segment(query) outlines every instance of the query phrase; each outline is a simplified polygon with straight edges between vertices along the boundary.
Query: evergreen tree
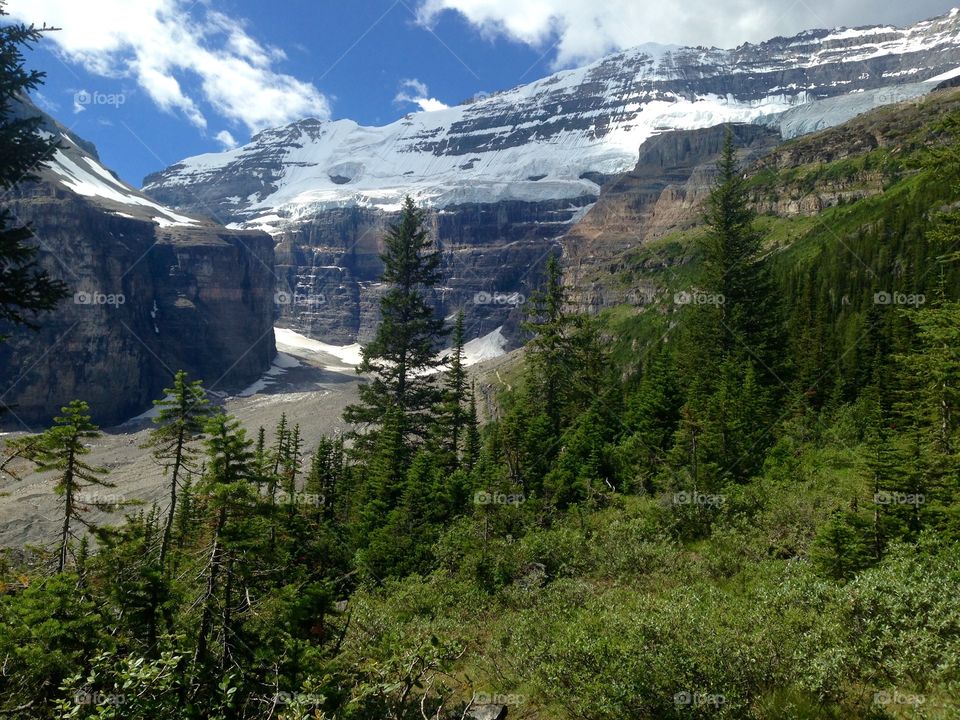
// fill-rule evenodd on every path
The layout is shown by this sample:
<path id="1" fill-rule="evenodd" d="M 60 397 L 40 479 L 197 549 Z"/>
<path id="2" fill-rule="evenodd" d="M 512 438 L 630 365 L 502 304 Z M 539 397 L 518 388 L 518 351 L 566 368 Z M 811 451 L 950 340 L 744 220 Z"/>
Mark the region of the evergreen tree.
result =
<path id="1" fill-rule="evenodd" d="M 396 413 L 394 420 L 405 443 L 409 444 L 425 437 L 431 416 L 441 398 L 441 392 L 430 372 L 442 364 L 436 353 L 445 332 L 442 321 L 426 301 L 424 293 L 439 281 L 440 253 L 433 248 L 424 225 L 423 212 L 407 197 L 398 223 L 390 228 L 385 239 L 385 250 L 381 256 L 384 266 L 382 280 L 389 288 L 380 300 L 381 320 L 375 337 L 363 350 L 358 373 L 372 374 L 370 381 L 360 387 L 360 402 L 347 408 L 343 418 L 348 422 L 360 426 L 355 445 L 359 450 L 373 447 L 392 407 Z"/>
<path id="2" fill-rule="evenodd" d="M 462 310 L 458 312 L 453 332 L 453 349 L 449 361 L 450 369 L 446 374 L 444 386 L 444 399 L 439 411 L 439 417 L 436 425 L 437 431 L 440 435 L 439 443 L 450 456 L 453 466 L 457 468 L 464 441 L 464 435 L 469 422 L 465 405 L 467 398 L 467 379 L 464 364 L 464 346 L 465 342 L 464 315 Z"/>
<path id="3" fill-rule="evenodd" d="M 8 192 L 20 183 L 35 179 L 35 171 L 52 156 L 59 143 L 54 139 L 49 139 L 41 133 L 42 119 L 38 117 L 26 117 L 22 100 L 27 92 L 41 85 L 45 73 L 25 69 L 23 51 L 42 38 L 44 30 L 17 24 L 5 24 L 0 27 L 0 190 Z M 16 225 L 14 216 L 8 208 L 0 211 L 0 322 L 35 327 L 33 317 L 38 313 L 52 310 L 68 293 L 62 282 L 51 279 L 47 272 L 41 269 L 36 260 L 36 248 L 30 244 L 33 234 L 29 227 Z M 7 15 L 0 3 L 0 18 Z"/>
<path id="4" fill-rule="evenodd" d="M 717 324 L 712 328 L 714 340 L 706 346 L 722 360 L 735 353 L 739 355 L 747 354 L 764 368 L 775 368 L 781 349 L 779 342 L 779 302 L 763 253 L 763 234 L 757 230 L 755 212 L 751 209 L 745 178 L 739 167 L 733 133 L 728 126 L 718 168 L 718 177 L 708 199 L 704 220 L 708 229 L 700 243 L 702 258 L 702 281 L 707 292 L 722 295 L 723 301 L 716 306 Z"/>
<path id="5" fill-rule="evenodd" d="M 209 419 L 205 428 L 208 465 L 202 488 L 207 497 L 207 511 L 212 522 L 209 557 L 204 573 L 204 592 L 197 604 L 201 607 L 201 616 L 196 638 L 195 659 L 204 672 L 210 671 L 210 640 L 216 623 L 221 643 L 220 668 L 222 677 L 230 654 L 233 641 L 234 566 L 235 560 L 232 545 L 238 542 L 238 531 L 232 526 L 249 515 L 254 498 L 253 488 L 251 482 L 253 455 L 251 442 L 237 420 L 222 413 L 217 413 Z"/>
<path id="6" fill-rule="evenodd" d="M 476 399 L 476 383 L 472 380 L 469 397 L 469 406 L 466 416 L 466 422 L 464 456 L 464 464 L 467 470 L 473 470 L 479 458 L 481 447 L 480 429 Z"/>
<path id="7" fill-rule="evenodd" d="M 75 537 L 74 522 L 91 529 L 95 527 L 83 516 L 90 506 L 107 509 L 118 505 L 114 500 L 94 495 L 88 497 L 83 491 L 90 487 L 111 488 L 115 486 L 103 478 L 107 472 L 106 468 L 92 467 L 81 459 L 90 453 L 90 448 L 85 441 L 99 438 L 101 434 L 98 427 L 92 423 L 88 405 L 81 401 L 74 401 L 69 405 L 62 408 L 63 415 L 54 418 L 54 426 L 39 436 L 31 457 L 40 473 L 51 472 L 58 473 L 54 491 L 61 498 L 63 517 L 58 545 L 58 573 L 64 572 L 67 564 L 71 542 Z"/>
<path id="8" fill-rule="evenodd" d="M 566 314 L 566 296 L 563 288 L 560 266 L 556 256 L 552 254 L 547 263 L 544 287 L 532 297 L 528 307 L 528 317 L 524 327 L 535 335 L 527 345 L 527 380 L 531 399 L 542 405 L 543 411 L 549 420 L 554 439 L 559 437 L 563 423 L 563 411 L 572 388 L 571 377 L 573 368 L 574 354 L 569 335 L 573 320 Z"/>
<path id="9" fill-rule="evenodd" d="M 648 362 L 637 389 L 628 396 L 621 420 L 627 432 L 626 436 L 617 449 L 616 453 L 620 475 L 626 475 L 626 490 L 654 492 L 654 479 L 667 463 L 667 459 L 672 447 L 673 436 L 679 422 L 682 394 L 677 384 L 676 369 L 666 352 L 658 352 Z"/>
<path id="10" fill-rule="evenodd" d="M 180 371 L 176 374 L 173 388 L 164 389 L 165 398 L 154 402 L 159 411 L 154 421 L 158 427 L 151 432 L 149 439 L 144 447 L 153 448 L 153 455 L 170 475 L 169 504 L 159 554 L 159 566 L 164 569 L 170 545 L 177 508 L 178 491 L 184 476 L 192 474 L 196 469 L 194 463 L 197 454 L 190 445 L 203 437 L 203 426 L 210 413 L 209 404 L 200 381 L 188 382 L 186 371 Z"/>
<path id="11" fill-rule="evenodd" d="M 322 437 L 311 460 L 311 465 L 305 483 L 305 492 L 316 496 L 319 521 L 332 521 L 336 513 L 345 499 L 342 495 L 345 468 L 343 462 L 343 443 L 341 438 L 334 439 Z"/>
<path id="12" fill-rule="evenodd" d="M 684 313 L 685 327 L 681 337 L 679 358 L 687 386 L 685 410 L 675 443 L 678 452 L 686 454 L 691 475 L 707 487 L 716 487 L 727 478 L 744 480 L 759 469 L 774 415 L 774 399 L 780 390 L 777 357 L 781 350 L 778 302 L 766 262 L 762 255 L 762 236 L 755 227 L 755 213 L 750 209 L 745 181 L 739 170 L 732 132 L 728 128 L 718 167 L 718 177 L 707 203 L 705 216 L 706 232 L 699 244 L 702 257 L 701 281 L 704 291 L 715 297 L 717 301 L 689 306 Z"/>

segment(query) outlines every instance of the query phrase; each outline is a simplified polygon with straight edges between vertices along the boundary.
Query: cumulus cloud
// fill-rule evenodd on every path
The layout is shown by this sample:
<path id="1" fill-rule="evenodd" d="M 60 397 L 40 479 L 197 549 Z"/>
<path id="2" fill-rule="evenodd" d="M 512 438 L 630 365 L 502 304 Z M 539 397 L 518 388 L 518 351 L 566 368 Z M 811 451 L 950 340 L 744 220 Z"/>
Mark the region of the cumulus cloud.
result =
<path id="1" fill-rule="evenodd" d="M 254 132 L 308 116 L 326 119 L 331 114 L 327 98 L 314 86 L 277 71 L 274 65 L 285 57 L 281 50 L 265 45 L 253 38 L 241 21 L 212 10 L 206 2 L 193 3 L 182 0 L 71 0 L 9 0 L 7 10 L 16 19 L 29 23 L 54 25 L 63 29 L 49 35 L 47 40 L 65 60 L 78 63 L 91 73 L 107 77 L 133 79 L 163 111 L 182 113 L 194 126 L 205 130 L 209 110 Z"/>
<path id="2" fill-rule="evenodd" d="M 915 0 L 911 4 L 888 0 L 709 0 L 523 0 L 421 0 L 418 9 L 419 21 L 430 26 L 443 12 L 456 11 L 488 36 L 503 36 L 545 50 L 557 67 L 577 64 L 594 59 L 608 52 L 650 42 L 673 44 L 733 47 L 745 42 L 756 42 L 780 35 L 792 35 L 804 29 L 889 23 L 903 24 L 945 13 L 957 0 Z"/>
<path id="3" fill-rule="evenodd" d="M 238 146 L 238 142 L 230 132 L 226 130 L 223 130 L 216 135 L 215 138 L 222 145 L 225 150 L 232 150 Z"/>
<path id="4" fill-rule="evenodd" d="M 400 90 L 394 99 L 394 102 L 401 105 L 406 104 L 412 104 L 417 105 L 422 111 L 430 111 L 448 109 L 448 105 L 435 98 L 430 97 L 428 86 L 418 79 L 408 79 L 401 82 Z"/>

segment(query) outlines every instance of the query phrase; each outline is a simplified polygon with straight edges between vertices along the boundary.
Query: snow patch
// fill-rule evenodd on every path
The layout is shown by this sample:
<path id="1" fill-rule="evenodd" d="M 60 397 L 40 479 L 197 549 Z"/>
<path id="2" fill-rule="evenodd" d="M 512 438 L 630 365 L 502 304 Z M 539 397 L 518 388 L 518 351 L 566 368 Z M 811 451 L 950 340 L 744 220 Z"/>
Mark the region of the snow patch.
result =
<path id="1" fill-rule="evenodd" d="M 361 349 L 360 343 L 344 346 L 338 346 L 325 343 L 312 339 L 287 328 L 275 328 L 275 335 L 276 343 L 287 351 L 302 357 L 310 357 L 310 354 L 323 354 L 335 357 L 349 367 L 344 369 L 351 370 L 362 362 Z M 333 370 L 334 366 L 326 368 Z M 338 366 L 336 370 L 342 370 Z"/>
<path id="2" fill-rule="evenodd" d="M 282 353 L 278 353 L 271 366 L 261 378 L 239 393 L 239 397 L 247 398 L 260 393 L 275 383 L 279 377 L 286 373 L 289 369 L 300 367 L 301 363 L 295 358 L 289 355 Z"/>
<path id="3" fill-rule="evenodd" d="M 501 326 L 487 335 L 470 341 L 464 344 L 464 366 L 471 366 L 486 360 L 497 358 L 506 354 L 507 338 L 502 334 L 503 326 Z"/>

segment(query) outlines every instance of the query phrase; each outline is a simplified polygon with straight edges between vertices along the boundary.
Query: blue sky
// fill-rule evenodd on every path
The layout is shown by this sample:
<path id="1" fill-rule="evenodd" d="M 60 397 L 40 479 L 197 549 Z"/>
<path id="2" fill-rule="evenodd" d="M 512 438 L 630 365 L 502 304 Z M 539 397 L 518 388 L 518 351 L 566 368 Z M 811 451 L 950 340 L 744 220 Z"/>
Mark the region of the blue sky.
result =
<path id="1" fill-rule="evenodd" d="M 29 55 L 29 65 L 47 72 L 47 82 L 34 99 L 66 126 L 98 146 L 103 162 L 136 186 L 145 175 L 185 157 L 246 142 L 255 131 L 306 116 L 353 119 L 363 124 L 385 124 L 421 107 L 458 103 L 480 92 L 506 88 L 544 76 L 557 68 L 584 63 L 616 49 L 646 42 L 731 46 L 813 27 L 910 22 L 947 11 L 953 3 L 946 0 L 916 0 L 908 5 L 884 0 L 710 0 L 434 0 L 105 0 L 8 0 L 8 11 L 20 20 L 62 26 Z"/>

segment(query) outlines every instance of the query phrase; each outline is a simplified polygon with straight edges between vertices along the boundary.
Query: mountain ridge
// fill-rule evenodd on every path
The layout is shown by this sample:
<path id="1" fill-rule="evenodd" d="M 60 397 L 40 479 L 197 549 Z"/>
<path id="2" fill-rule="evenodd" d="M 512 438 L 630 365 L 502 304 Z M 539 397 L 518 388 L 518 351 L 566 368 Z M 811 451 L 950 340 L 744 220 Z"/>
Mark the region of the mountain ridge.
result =
<path id="1" fill-rule="evenodd" d="M 307 119 L 259 133 L 240 149 L 191 157 L 144 179 L 144 192 L 170 206 L 213 214 L 218 220 L 280 233 L 284 225 L 307 222 L 313 213 L 349 206 L 394 210 L 408 191 L 424 204 L 439 208 L 479 202 L 556 200 L 595 197 L 600 189 L 589 175 L 613 176 L 631 168 L 642 141 L 666 129 L 690 129 L 730 122 L 771 122 L 782 113 L 818 100 L 872 93 L 868 106 L 896 101 L 899 97 L 876 96 L 879 89 L 929 83 L 928 90 L 960 69 L 960 12 L 955 11 L 903 28 L 880 26 L 811 31 L 727 50 L 644 45 L 609 55 L 583 67 L 571 69 L 444 110 L 413 113 L 381 127 L 366 127 L 348 119 L 325 121 Z M 852 96 L 853 114 L 863 110 Z M 925 88 L 911 87 L 906 93 L 921 94 Z M 848 119 L 841 112 L 832 122 Z"/>

